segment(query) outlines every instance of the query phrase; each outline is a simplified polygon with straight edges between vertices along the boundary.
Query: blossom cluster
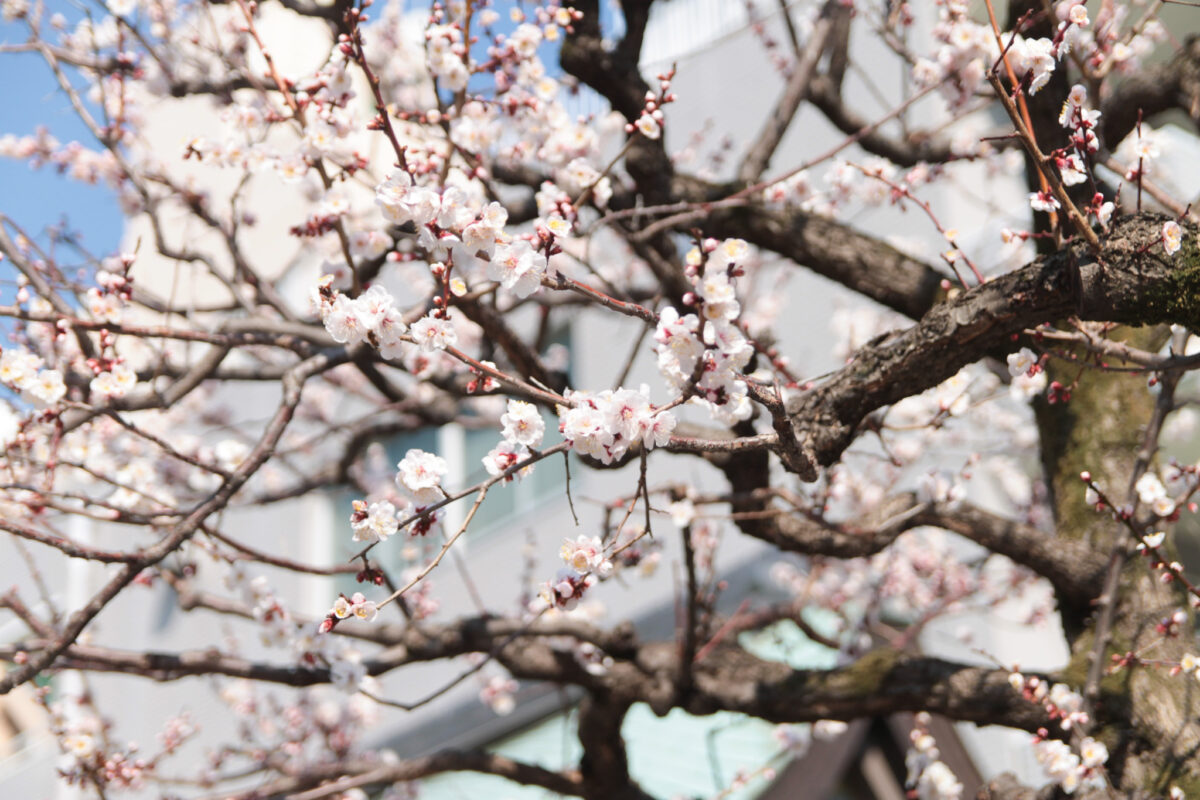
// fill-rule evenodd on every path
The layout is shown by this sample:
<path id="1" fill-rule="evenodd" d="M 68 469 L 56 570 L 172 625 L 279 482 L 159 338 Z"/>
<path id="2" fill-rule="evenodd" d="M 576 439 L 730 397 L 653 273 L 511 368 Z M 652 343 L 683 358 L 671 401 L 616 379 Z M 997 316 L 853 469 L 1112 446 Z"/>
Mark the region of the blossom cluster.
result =
<path id="1" fill-rule="evenodd" d="M 289 648 L 301 658 L 308 650 L 302 627 L 294 618 L 265 575 L 251 575 L 239 564 L 234 564 L 225 575 L 224 582 L 227 587 L 239 593 L 243 602 L 260 625 L 259 638 L 263 646 Z"/>
<path id="2" fill-rule="evenodd" d="M 940 759 L 940 754 L 935 738 L 927 731 L 932 718 L 925 712 L 921 712 L 914 718 L 914 726 L 910 733 L 910 746 L 906 754 L 907 779 L 906 786 L 916 791 L 916 796 L 924 800 L 960 800 L 964 787 L 947 764 Z"/>
<path id="3" fill-rule="evenodd" d="M 670 90 L 672 80 L 674 76 L 674 69 L 669 72 L 658 75 L 659 85 L 659 91 L 657 95 L 649 90 L 644 97 L 644 105 L 638 120 L 626 126 L 626 132 L 631 133 L 636 130 L 648 139 L 655 140 L 661 137 L 664 117 L 662 107 L 675 101 L 676 97 Z"/>
<path id="4" fill-rule="evenodd" d="M 454 92 L 459 92 L 465 89 L 474 67 L 467 45 L 463 40 L 463 30 L 457 25 L 440 24 L 428 26 L 425 35 L 427 43 L 428 65 L 431 73 L 439 82 L 441 86 Z M 538 39 L 541 32 L 534 28 Z"/>
<path id="5" fill-rule="evenodd" d="M 502 716 L 506 716 L 514 710 L 516 703 L 514 695 L 519 687 L 516 681 L 507 676 L 497 675 L 487 678 L 479 692 L 480 700 L 496 714 Z"/>
<path id="6" fill-rule="evenodd" d="M 583 575 L 570 568 L 564 568 L 559 570 L 555 577 L 544 584 L 539 591 L 539 599 L 549 607 L 569 611 L 575 608 L 585 592 L 599 580 L 596 575 L 590 573 Z"/>
<path id="7" fill-rule="evenodd" d="M 648 450 L 667 443 L 676 425 L 676 419 L 670 411 L 656 408 L 649 402 L 648 387 L 643 386 L 638 390 L 626 389 L 608 390 L 592 393 L 580 391 L 567 392 L 565 396 L 571 406 L 558 406 L 559 430 L 576 451 L 610 464 L 624 456 L 630 448 L 638 444 Z"/>
<path id="8" fill-rule="evenodd" d="M 1174 501 L 1169 495 L 1166 487 L 1156 473 L 1148 471 L 1138 479 L 1135 485 L 1135 489 L 1141 502 L 1151 508 L 1155 514 L 1161 517 L 1169 517 L 1174 513 L 1176 506 Z"/>
<path id="9" fill-rule="evenodd" d="M 848 724 L 840 720 L 819 720 L 811 724 L 797 724 L 787 723 L 776 725 L 772 731 L 772 736 L 781 749 L 794 758 L 802 757 L 809 749 L 813 740 L 824 742 L 834 741 L 848 730 Z"/>
<path id="10" fill-rule="evenodd" d="M 100 321 L 116 324 L 121 322 L 125 305 L 132 297 L 132 282 L 127 273 L 133 262 L 133 256 L 125 255 L 118 258 L 105 259 L 105 268 L 96 272 L 97 287 L 89 288 L 86 294 L 86 305 L 93 318 Z"/>
<path id="11" fill-rule="evenodd" d="M 378 615 L 377 603 L 366 599 L 362 593 L 356 592 L 348 599 L 343 593 L 335 601 L 331 610 L 332 616 L 339 620 L 345 619 L 351 616 L 364 621 L 371 621 Z"/>
<path id="12" fill-rule="evenodd" d="M 397 532 L 399 525 L 396 508 L 390 501 L 384 500 L 367 505 L 363 500 L 356 500 L 352 502 L 351 526 L 354 532 L 353 541 L 381 542 Z"/>
<path id="13" fill-rule="evenodd" d="M 1124 175 L 1126 181 L 1137 182 L 1154 172 L 1156 160 L 1163 154 L 1159 135 L 1148 123 L 1142 123 L 1117 146 L 1117 154 L 1121 159 L 1130 164 Z"/>
<path id="14" fill-rule="evenodd" d="M 560 551 L 560 556 L 564 562 L 578 573 L 592 572 L 601 578 L 606 578 L 612 572 L 613 564 L 605 555 L 603 544 L 598 537 L 590 537 L 586 535 L 580 535 L 574 542 L 566 538 Z"/>
<path id="15" fill-rule="evenodd" d="M 1039 738 L 1035 742 L 1035 755 L 1044 772 L 1068 794 L 1072 794 L 1081 789 L 1086 791 L 1106 788 L 1107 782 L 1103 766 L 1108 760 L 1108 751 L 1104 744 L 1090 737 L 1084 737 L 1080 743 L 1078 755 L 1067 743 L 1059 740 Z"/>
<path id="16" fill-rule="evenodd" d="M 946 100 L 953 107 L 963 106 L 983 84 L 987 67 L 995 60 L 997 51 L 995 39 L 990 29 L 970 19 L 966 3 L 959 0 L 947 0 L 939 4 L 939 19 L 932 32 L 935 40 L 941 43 L 932 58 L 919 58 L 913 69 L 913 79 L 922 86 L 938 86 Z"/>
<path id="17" fill-rule="evenodd" d="M 1009 684 L 1028 700 L 1043 705 L 1050 717 L 1058 721 L 1063 730 L 1088 724 L 1089 717 L 1084 708 L 1083 697 L 1069 686 L 1061 683 L 1051 684 L 1035 676 L 1025 676 L 1018 672 L 1014 672 L 1009 675 Z"/>
<path id="18" fill-rule="evenodd" d="M 338 343 L 352 345 L 370 339 L 384 358 L 393 359 L 403 355 L 402 344 L 413 341 L 406 335 L 408 329 L 389 292 L 381 286 L 373 285 L 357 297 L 352 299 L 332 288 L 333 275 L 326 275 L 310 296 L 312 305 L 320 316 L 329 335 Z M 414 325 L 413 334 L 423 350 L 436 349 L 428 332 Z M 446 342 L 453 343 L 453 328 L 449 327 L 439 341 L 444 347 Z"/>
<path id="19" fill-rule="evenodd" d="M 1087 90 L 1083 85 L 1077 84 L 1071 90 L 1060 112 L 1059 123 L 1071 133 L 1072 152 L 1059 151 L 1055 155 L 1055 160 L 1061 176 L 1062 183 L 1066 186 L 1073 186 L 1086 182 L 1089 177 L 1089 169 L 1088 158 L 1099 150 L 1099 142 L 1094 131 L 1099 121 L 1100 111 L 1086 108 Z M 1105 225 L 1108 220 L 1102 217 L 1100 222 Z"/>
<path id="20" fill-rule="evenodd" d="M 612 574 L 613 564 L 606 554 L 603 542 L 599 538 L 581 535 L 575 540 L 565 540 L 559 554 L 566 566 L 559 570 L 555 578 L 545 583 L 539 593 L 540 599 L 548 606 L 565 610 L 574 609 L 586 590 L 598 581 Z"/>
<path id="21" fill-rule="evenodd" d="M 96 373 L 89 386 L 93 396 L 97 398 L 117 398 L 125 396 L 137 384 L 137 375 L 127 363 L 111 363 L 107 369 L 100 365 L 95 366 Z"/>
<path id="22" fill-rule="evenodd" d="M 873 592 L 879 605 L 898 618 L 914 618 L 933 604 L 956 598 L 946 606 L 950 611 L 962 611 L 968 608 L 990 609 L 1021 595 L 1031 601 L 1028 616 L 1030 624 L 1053 610 L 1051 594 L 1035 582 L 1035 577 L 1003 559 L 993 558 L 976 569 L 962 562 L 961 551 L 950 535 L 940 531 L 924 530 L 906 533 L 885 550 L 871 557 L 824 562 L 778 562 L 771 568 L 770 577 L 781 589 L 845 617 L 846 604 L 866 592 Z M 846 635 L 844 646 L 850 656 L 870 648 L 870 640 Z M 852 626 L 854 617 L 847 616 L 846 626 Z"/>
<path id="23" fill-rule="evenodd" d="M 1035 754 L 1045 773 L 1070 795 L 1081 788 L 1090 789 L 1102 788 L 1108 783 L 1103 768 L 1108 759 L 1108 751 L 1104 744 L 1086 735 L 1078 743 L 1077 752 L 1065 742 L 1051 738 L 1046 730 L 1042 728 L 1034 738 Z M 1087 725 L 1089 719 L 1082 696 L 1065 684 L 1051 684 L 1038 678 L 1014 672 L 1009 675 L 1009 683 L 1028 700 L 1043 705 L 1050 717 L 1057 720 L 1064 731 Z"/>
<path id="24" fill-rule="evenodd" d="M 750 256 L 749 245 L 741 239 L 708 240 L 688 253 L 686 271 L 694 290 L 683 297 L 684 303 L 697 308 L 697 313 L 682 315 L 670 306 L 660 313 L 655 335 L 658 370 L 680 396 L 707 406 L 714 419 L 728 423 L 747 418 L 751 412 L 748 387 L 741 373 L 753 354 L 753 347 L 736 324 L 742 308 L 736 296 L 734 281 Z"/>
<path id="25" fill-rule="evenodd" d="M 476 210 L 467 193 L 457 186 L 451 186 L 440 192 L 431 187 L 417 184 L 406 170 L 396 167 L 376 189 L 376 202 L 389 222 L 399 226 L 412 221 L 418 228 L 418 244 L 432 259 L 431 269 L 437 278 L 449 281 L 450 270 L 455 268 L 468 275 L 480 265 L 477 254 L 483 253 L 488 257 L 487 276 L 519 297 L 526 297 L 538 290 L 547 268 L 547 256 L 538 251 L 527 238 L 513 238 L 504 232 L 508 212 L 496 201 Z M 451 285 L 456 293 L 465 292 L 466 286 Z M 414 335 L 420 343 L 423 339 L 414 324 Z"/>
<path id="26" fill-rule="evenodd" d="M 48 405 L 53 405 L 63 399 L 67 391 L 62 372 L 56 369 L 43 368 L 43 360 L 35 354 L 18 348 L 9 348 L 0 353 L 0 382 L 23 393 L 27 396 Z"/>

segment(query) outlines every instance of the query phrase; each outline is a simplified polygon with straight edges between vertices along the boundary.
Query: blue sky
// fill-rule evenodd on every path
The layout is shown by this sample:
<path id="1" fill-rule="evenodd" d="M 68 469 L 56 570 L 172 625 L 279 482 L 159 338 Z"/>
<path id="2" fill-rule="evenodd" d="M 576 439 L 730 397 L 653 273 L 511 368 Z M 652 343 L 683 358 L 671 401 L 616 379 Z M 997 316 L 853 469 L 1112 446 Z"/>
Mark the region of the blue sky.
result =
<path id="1" fill-rule="evenodd" d="M 116 248 L 121 232 L 121 217 L 112 192 L 104 187 L 88 186 L 58 175 L 51 166 L 34 171 L 25 162 L 0 157 L 0 212 L 12 219 L 31 235 L 37 235 L 50 226 L 58 226 L 66 217 L 72 229 L 80 233 L 84 245 L 95 254 L 103 255 Z M 62 144 L 76 140 L 90 147 L 95 146 L 91 135 L 75 115 L 44 62 L 38 54 L 0 54 L 0 78 L 4 83 L 4 102 L 0 104 L 0 134 L 28 135 L 45 125 Z M 23 22 L 0 23 L 0 42 L 11 44 L 26 41 L 27 33 Z M 78 19 L 80 12 L 61 0 L 51 0 L 46 6 Z"/>

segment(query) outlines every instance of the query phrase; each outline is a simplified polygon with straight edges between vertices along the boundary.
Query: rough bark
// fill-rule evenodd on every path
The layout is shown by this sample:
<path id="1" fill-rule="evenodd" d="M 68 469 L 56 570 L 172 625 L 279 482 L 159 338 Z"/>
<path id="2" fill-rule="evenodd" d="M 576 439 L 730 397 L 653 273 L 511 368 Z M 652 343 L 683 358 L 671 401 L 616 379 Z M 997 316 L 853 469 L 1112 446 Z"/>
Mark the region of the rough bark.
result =
<path id="1" fill-rule="evenodd" d="M 1101 320 L 1139 325 L 1167 322 L 1200 327 L 1200 257 L 1194 243 L 1195 229 L 1188 229 L 1188 245 L 1173 257 L 1165 256 L 1159 244 L 1164 218 L 1148 214 L 1121 220 L 1103 241 L 1102 252 L 1095 258 L 1082 248 L 1071 248 L 1041 258 L 1024 268 L 1006 274 L 932 309 L 918 324 L 859 350 L 851 363 L 818 386 L 791 396 L 785 404 L 793 435 L 802 452 L 809 451 L 817 464 L 805 463 L 780 451 L 789 467 L 808 480 L 816 479 L 815 466 L 833 464 L 856 436 L 864 419 L 877 409 L 934 386 L 1008 342 L 1023 331 L 1072 314 L 1086 320 Z"/>

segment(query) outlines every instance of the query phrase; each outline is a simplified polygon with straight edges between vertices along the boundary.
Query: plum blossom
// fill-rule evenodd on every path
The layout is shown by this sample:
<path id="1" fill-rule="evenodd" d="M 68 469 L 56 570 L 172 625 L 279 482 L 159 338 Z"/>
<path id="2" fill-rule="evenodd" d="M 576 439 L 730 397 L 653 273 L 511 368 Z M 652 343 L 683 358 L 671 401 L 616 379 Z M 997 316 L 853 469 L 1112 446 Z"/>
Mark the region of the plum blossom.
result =
<path id="1" fill-rule="evenodd" d="M 397 532 L 399 525 L 396 507 L 390 502 L 385 500 L 367 505 L 364 501 L 354 500 L 351 518 L 351 526 L 354 532 L 353 541 L 383 541 Z"/>
<path id="2" fill-rule="evenodd" d="M 571 568 L 562 568 L 558 573 L 555 578 L 545 583 L 539 591 L 539 598 L 550 607 L 568 611 L 574 609 L 586 590 L 598 580 L 594 574 L 583 576 Z"/>
<path id="3" fill-rule="evenodd" d="M 528 402 L 510 399 L 507 404 L 507 411 L 501 418 L 503 436 L 506 441 L 525 446 L 535 448 L 541 445 L 545 429 L 545 423 L 535 405 Z"/>
<path id="4" fill-rule="evenodd" d="M 690 499 L 685 498 L 681 500 L 674 501 L 667 506 L 667 511 L 670 516 L 673 523 L 680 528 L 684 528 L 691 524 L 696 516 L 696 507 Z"/>
<path id="5" fill-rule="evenodd" d="M 422 351 L 430 353 L 445 349 L 454 346 L 458 341 L 457 333 L 453 324 L 447 319 L 443 317 L 436 317 L 431 314 L 420 319 L 411 326 L 411 333 L 413 338 Z"/>
<path id="6" fill-rule="evenodd" d="M 1158 516 L 1169 516 L 1175 511 L 1175 505 L 1168 495 L 1167 490 L 1158 475 L 1152 472 L 1147 472 L 1140 477 L 1135 485 L 1135 489 L 1141 502 L 1150 506 Z"/>
<path id="7" fill-rule="evenodd" d="M 376 602 L 367 600 L 362 593 L 356 592 L 349 598 L 341 594 L 335 601 L 330 612 L 331 616 L 338 620 L 346 619 L 352 616 L 362 621 L 372 621 L 377 615 L 378 611 Z"/>
<path id="8" fill-rule="evenodd" d="M 410 449 L 397 466 L 398 472 L 396 479 L 397 485 L 414 496 L 418 505 L 428 505 L 441 499 L 445 495 L 440 486 L 442 478 L 448 473 L 448 465 L 445 459 L 418 449 Z"/>
<path id="9" fill-rule="evenodd" d="M 1026 375 L 1037 365 L 1039 360 L 1037 355 L 1033 351 L 1026 347 L 1022 347 L 1018 352 L 1007 355 L 1007 363 L 1010 376 L 1015 377 Z"/>
<path id="10" fill-rule="evenodd" d="M 501 442 L 484 456 L 481 460 L 488 474 L 493 477 L 501 475 L 520 461 L 528 457 L 530 451 L 523 445 L 518 445 L 506 440 Z M 515 477 L 522 478 L 531 473 L 534 466 L 528 465 L 516 471 Z M 511 475 L 505 480 L 511 480 L 515 475 Z"/>
<path id="11" fill-rule="evenodd" d="M 1029 198 L 1030 206 L 1035 210 L 1049 213 L 1057 210 L 1060 206 L 1058 201 L 1049 191 L 1039 191 L 1030 193 Z"/>
<path id="12" fill-rule="evenodd" d="M 1080 745 L 1080 756 L 1083 766 L 1088 767 L 1095 767 L 1100 766 L 1107 762 L 1109 754 L 1104 744 L 1089 737 L 1085 737 Z"/>
<path id="13" fill-rule="evenodd" d="M 327 331 L 336 342 L 343 344 L 355 344 L 365 339 L 368 329 L 357 313 L 357 308 L 353 300 L 344 295 L 339 294 L 334 300 L 323 320 Z"/>
<path id="14" fill-rule="evenodd" d="M 239 440 L 231 438 L 226 438 L 217 443 L 213 449 L 213 456 L 218 466 L 227 471 L 236 470 L 250 454 L 250 447 L 245 443 Z"/>
<path id="15" fill-rule="evenodd" d="M 96 750 L 95 740 L 91 734 L 82 731 L 68 734 L 59 741 L 64 753 L 80 761 L 86 761 Z"/>
<path id="16" fill-rule="evenodd" d="M 1164 250 L 1167 255 L 1173 255 L 1180 250 L 1182 241 L 1183 232 L 1181 226 L 1176 221 L 1172 220 L 1165 223 L 1162 228 L 1162 237 Z"/>
<path id="17" fill-rule="evenodd" d="M 1018 36 L 1017 40 L 1009 51 L 1014 70 L 1020 75 L 1030 75 L 1029 94 L 1035 94 L 1047 84 L 1056 65 L 1054 42 L 1046 38 L 1028 39 Z"/>
<path id="18" fill-rule="evenodd" d="M 571 407 L 559 407 L 560 431 L 576 450 L 608 464 L 622 457 L 634 443 L 639 443 L 648 449 L 666 444 L 676 424 L 674 415 L 664 410 L 655 410 L 648 400 L 648 387 L 643 387 L 638 391 L 623 388 L 615 391 L 607 390 L 597 393 L 569 392 L 567 396 L 575 404 Z"/>
<path id="19" fill-rule="evenodd" d="M 529 241 L 524 239 L 518 239 L 510 244 L 497 246 L 489 265 L 488 277 L 499 282 L 502 287 L 523 298 L 533 293 L 540 287 L 542 276 L 546 272 L 547 263 L 545 255 L 533 249 Z"/>
<path id="20" fill-rule="evenodd" d="M 650 113 L 644 111 L 637 121 L 634 124 L 638 131 L 648 139 L 655 140 L 661 136 L 661 126 L 658 120 Z"/>
<path id="21" fill-rule="evenodd" d="M 45 404 L 52 405 L 60 401 L 66 395 L 66 386 L 61 372 L 53 369 L 39 371 L 38 375 L 27 387 L 28 393 Z"/>
<path id="22" fill-rule="evenodd" d="M 334 686 L 348 693 L 357 692 L 367 675 L 367 669 L 362 660 L 362 655 L 357 650 L 346 649 L 338 656 L 330 660 L 330 680 Z"/>
<path id="23" fill-rule="evenodd" d="M 487 680 L 480 692 L 480 698 L 483 703 L 491 708 L 493 712 L 500 716 L 509 715 L 515 708 L 515 700 L 513 696 L 518 688 L 517 682 L 507 676 L 493 676 Z"/>
<path id="24" fill-rule="evenodd" d="M 99 373 L 90 383 L 90 388 L 93 395 L 103 398 L 117 398 L 125 396 L 137 383 L 137 376 L 127 364 L 117 364 L 109 371 Z"/>
<path id="25" fill-rule="evenodd" d="M 591 572 L 603 578 L 611 574 L 613 567 L 612 562 L 605 556 L 603 544 L 599 538 L 580 535 L 574 542 L 566 538 L 560 552 L 560 556 L 566 564 L 580 574 Z"/>

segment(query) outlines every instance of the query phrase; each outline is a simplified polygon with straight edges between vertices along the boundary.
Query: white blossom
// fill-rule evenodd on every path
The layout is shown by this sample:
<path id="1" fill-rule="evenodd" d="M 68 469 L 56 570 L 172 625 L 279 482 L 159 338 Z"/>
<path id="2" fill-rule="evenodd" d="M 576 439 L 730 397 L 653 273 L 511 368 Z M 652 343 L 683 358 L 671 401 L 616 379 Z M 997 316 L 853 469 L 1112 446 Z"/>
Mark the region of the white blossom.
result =
<path id="1" fill-rule="evenodd" d="M 507 411 L 501 418 L 503 436 L 506 441 L 532 448 L 538 448 L 541 444 L 545 429 L 545 424 L 536 406 L 532 403 L 509 399 L 507 406 Z"/>
<path id="2" fill-rule="evenodd" d="M 436 455 L 417 449 L 410 449 L 397 466 L 398 472 L 396 478 L 397 485 L 412 494 L 420 506 L 439 501 L 443 495 L 440 484 L 443 477 L 447 474 L 449 469 L 446 460 Z"/>

